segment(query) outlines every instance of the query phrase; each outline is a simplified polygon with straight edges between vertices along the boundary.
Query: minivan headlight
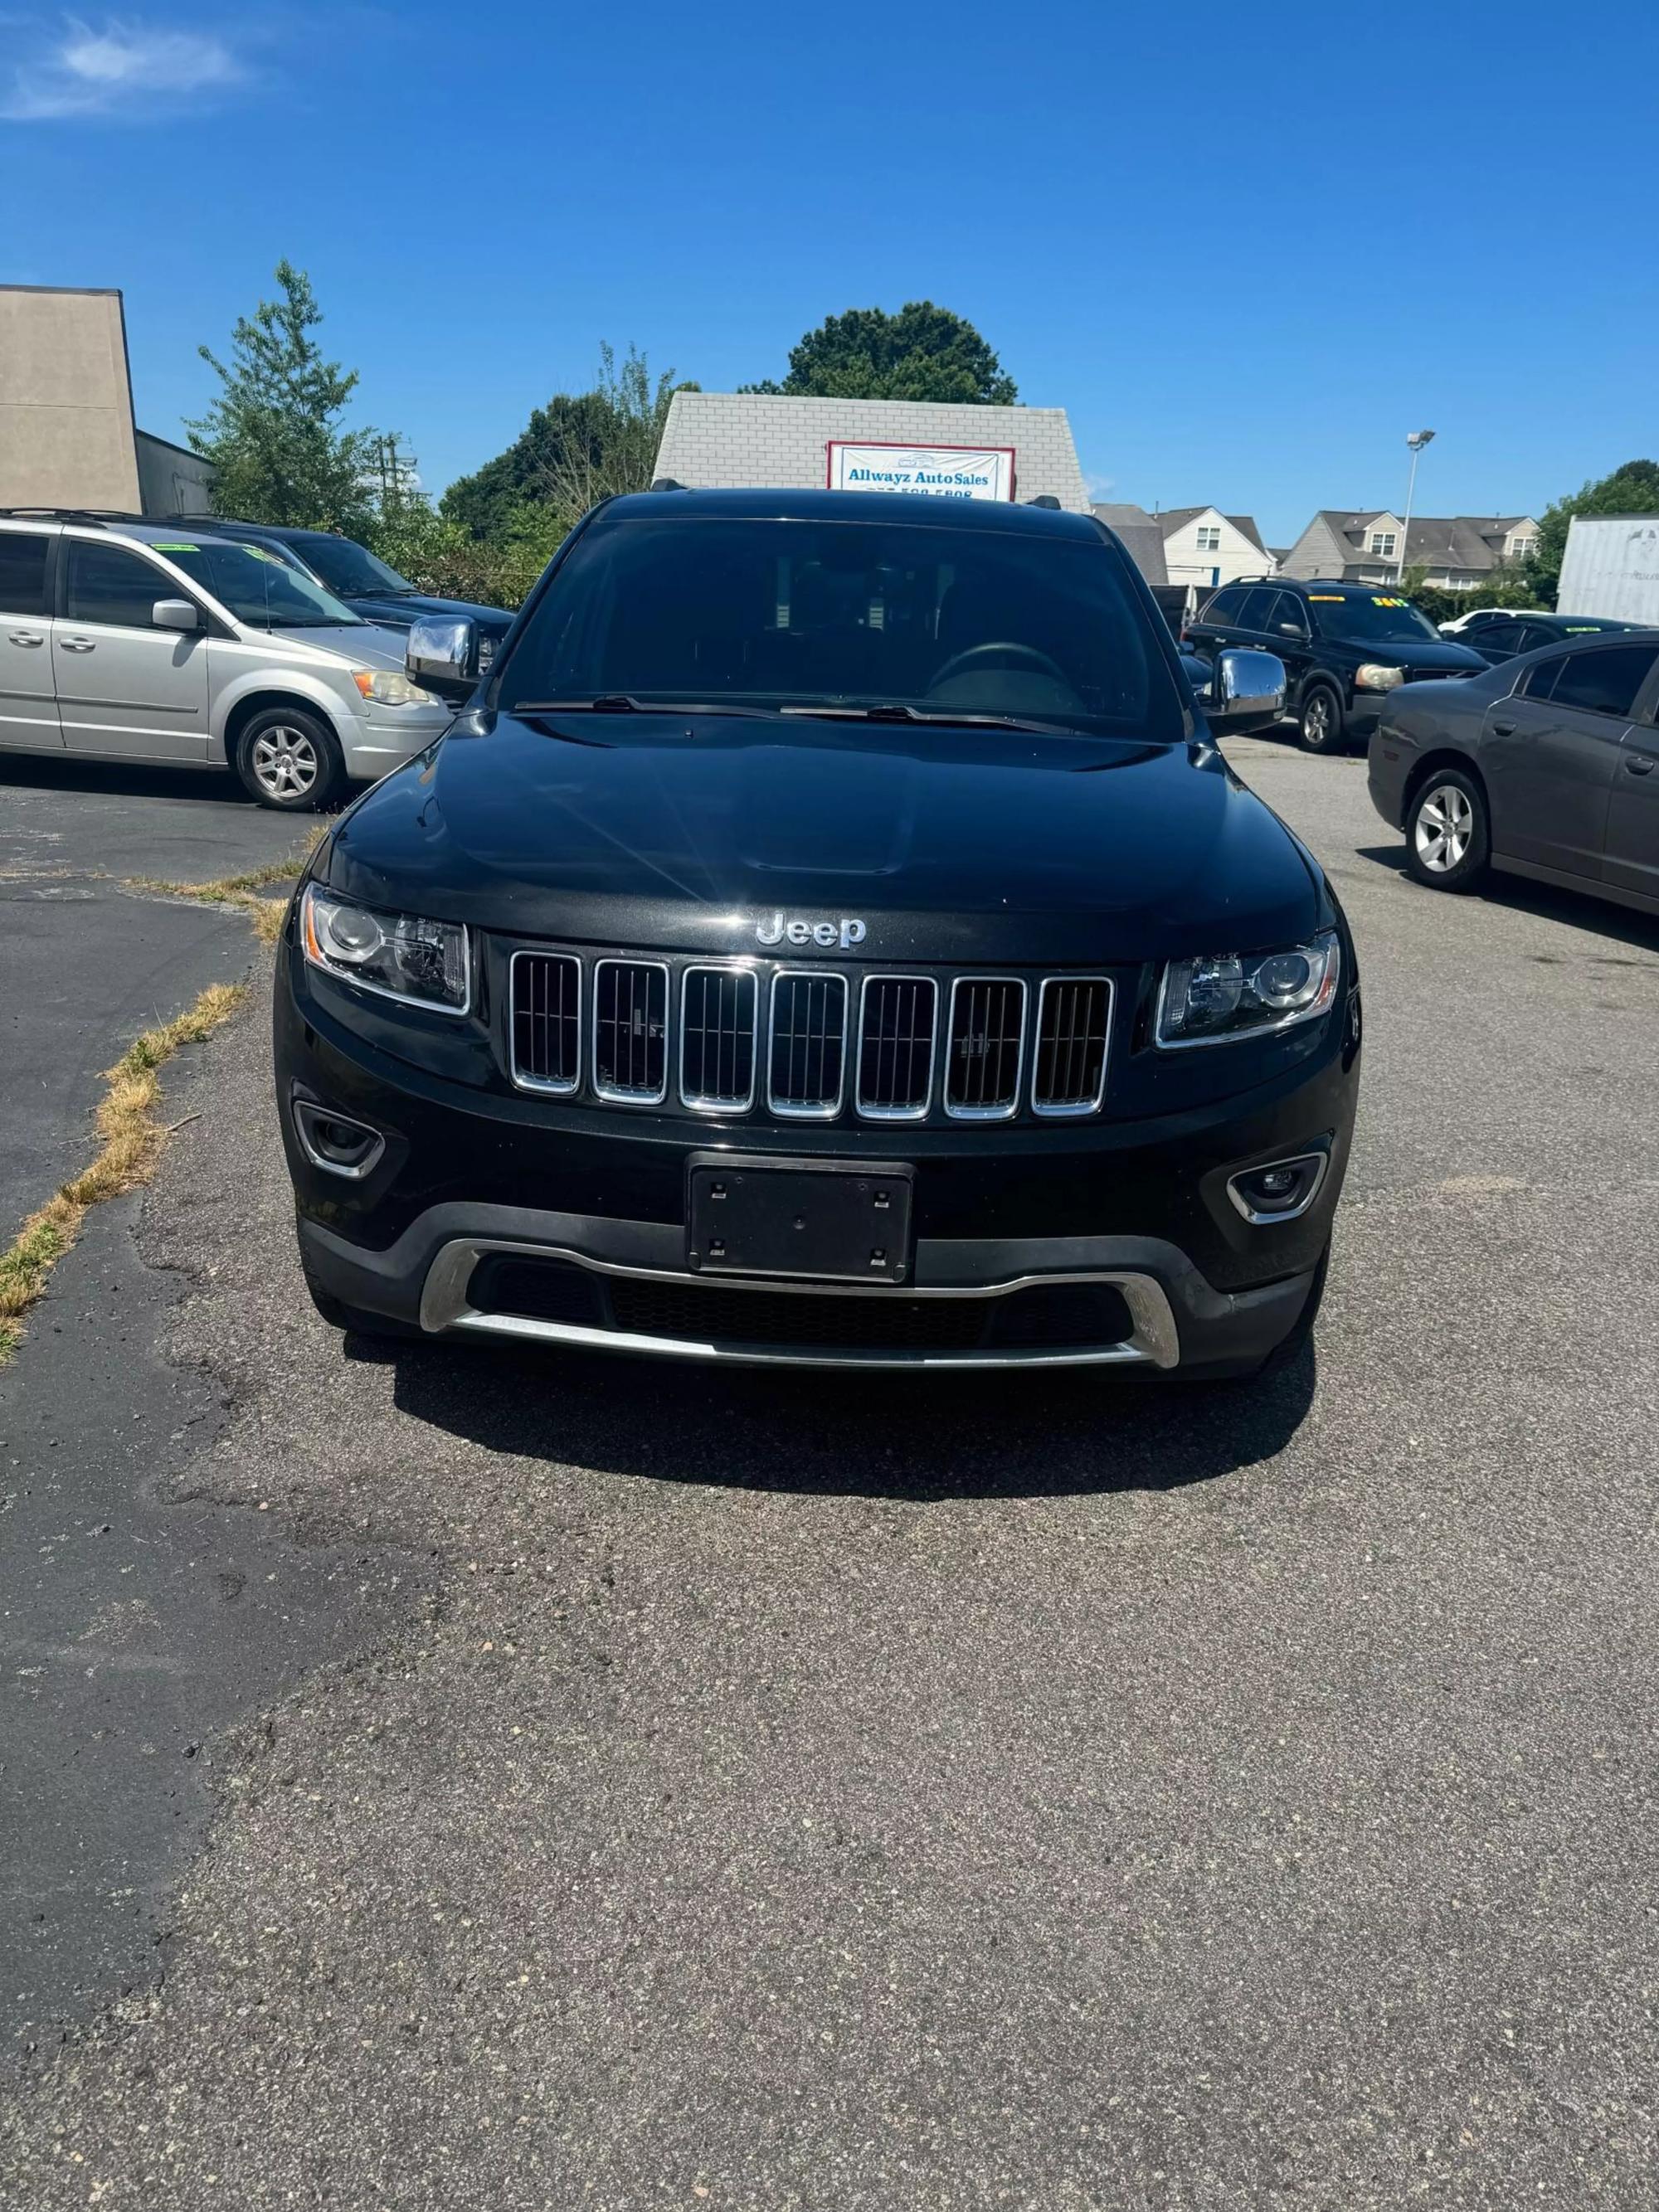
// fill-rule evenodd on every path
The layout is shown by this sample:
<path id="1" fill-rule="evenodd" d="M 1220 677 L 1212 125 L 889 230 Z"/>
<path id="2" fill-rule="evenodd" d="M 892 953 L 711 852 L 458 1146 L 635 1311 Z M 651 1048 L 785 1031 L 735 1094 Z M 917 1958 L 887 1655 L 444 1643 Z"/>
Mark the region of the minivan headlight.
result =
<path id="1" fill-rule="evenodd" d="M 301 935 L 307 963 L 356 986 L 410 1004 L 451 1013 L 465 1013 L 470 1005 L 470 964 L 467 935 L 465 927 L 409 915 L 378 912 L 336 897 L 313 884 L 307 886 L 302 902 Z"/>
<path id="2" fill-rule="evenodd" d="M 435 696 L 416 684 L 401 670 L 353 669 L 353 679 L 362 696 L 367 700 L 393 706 L 433 703 Z"/>
<path id="3" fill-rule="evenodd" d="M 1335 1000 L 1340 972 L 1340 941 L 1335 931 L 1326 931 L 1307 943 L 1267 952 L 1200 956 L 1170 962 L 1166 967 L 1159 994 L 1155 1028 L 1156 1043 L 1165 1048 L 1210 1043 L 1283 1030 L 1324 1013 Z"/>

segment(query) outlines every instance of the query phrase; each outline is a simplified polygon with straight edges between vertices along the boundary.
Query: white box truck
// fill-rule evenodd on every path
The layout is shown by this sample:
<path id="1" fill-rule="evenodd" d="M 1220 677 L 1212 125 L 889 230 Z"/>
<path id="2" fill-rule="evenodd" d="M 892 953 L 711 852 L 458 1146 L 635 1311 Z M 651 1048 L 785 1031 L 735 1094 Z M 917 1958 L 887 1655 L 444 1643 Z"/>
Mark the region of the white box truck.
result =
<path id="1" fill-rule="evenodd" d="M 1573 516 L 1570 523 L 1558 598 L 1559 612 L 1590 615 L 1659 628 L 1659 514 L 1607 517 Z"/>

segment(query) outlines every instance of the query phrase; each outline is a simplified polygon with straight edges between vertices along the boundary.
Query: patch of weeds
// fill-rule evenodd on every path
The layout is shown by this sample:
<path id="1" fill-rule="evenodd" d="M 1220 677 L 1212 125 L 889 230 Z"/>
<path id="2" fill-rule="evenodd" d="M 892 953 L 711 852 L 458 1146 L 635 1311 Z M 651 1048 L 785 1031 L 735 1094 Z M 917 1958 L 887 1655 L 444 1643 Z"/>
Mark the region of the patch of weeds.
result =
<path id="1" fill-rule="evenodd" d="M 158 1070 L 183 1046 L 202 1041 L 227 1021 L 247 994 L 246 985 L 210 985 L 189 1009 L 168 1022 L 142 1033 L 106 1075 L 106 1092 L 95 1115 L 100 1149 L 89 1164 L 27 1220 L 10 1248 L 0 1253 L 0 1366 L 21 1341 L 21 1317 L 43 1293 L 52 1267 L 73 1243 L 91 1206 L 148 1182 L 169 1133 L 156 1115 L 161 1095 Z"/>

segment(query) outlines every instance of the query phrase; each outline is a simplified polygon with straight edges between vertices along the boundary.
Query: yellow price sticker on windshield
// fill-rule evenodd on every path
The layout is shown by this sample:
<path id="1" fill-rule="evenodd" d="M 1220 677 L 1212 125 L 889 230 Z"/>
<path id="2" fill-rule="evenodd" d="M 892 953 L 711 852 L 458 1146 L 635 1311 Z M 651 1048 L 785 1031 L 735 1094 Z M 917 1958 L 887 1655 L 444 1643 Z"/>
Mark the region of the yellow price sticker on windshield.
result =
<path id="1" fill-rule="evenodd" d="M 1311 601 L 1321 603 L 1343 604 L 1343 595 L 1335 593 L 1310 593 L 1307 595 Z"/>
<path id="2" fill-rule="evenodd" d="M 1372 603 L 1381 607 L 1391 608 L 1406 606 L 1409 602 L 1400 597 L 1388 597 L 1373 595 Z"/>
<path id="3" fill-rule="evenodd" d="M 157 541 L 154 544 L 154 550 L 165 553 L 195 553 L 199 551 L 199 546 L 194 544 Z"/>

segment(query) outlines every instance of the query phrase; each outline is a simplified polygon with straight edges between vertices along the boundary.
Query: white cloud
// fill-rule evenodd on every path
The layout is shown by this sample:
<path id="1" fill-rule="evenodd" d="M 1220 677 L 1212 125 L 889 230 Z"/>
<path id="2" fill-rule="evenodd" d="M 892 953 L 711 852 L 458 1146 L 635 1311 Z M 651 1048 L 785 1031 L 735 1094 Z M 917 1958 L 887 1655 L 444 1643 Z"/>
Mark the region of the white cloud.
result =
<path id="1" fill-rule="evenodd" d="M 112 22 L 96 27 L 72 20 L 40 39 L 35 51 L 12 63 L 0 89 L 0 119 L 28 122 L 106 117 L 143 121 L 208 99 L 244 80 L 246 67 L 223 40 L 213 33 Z"/>

